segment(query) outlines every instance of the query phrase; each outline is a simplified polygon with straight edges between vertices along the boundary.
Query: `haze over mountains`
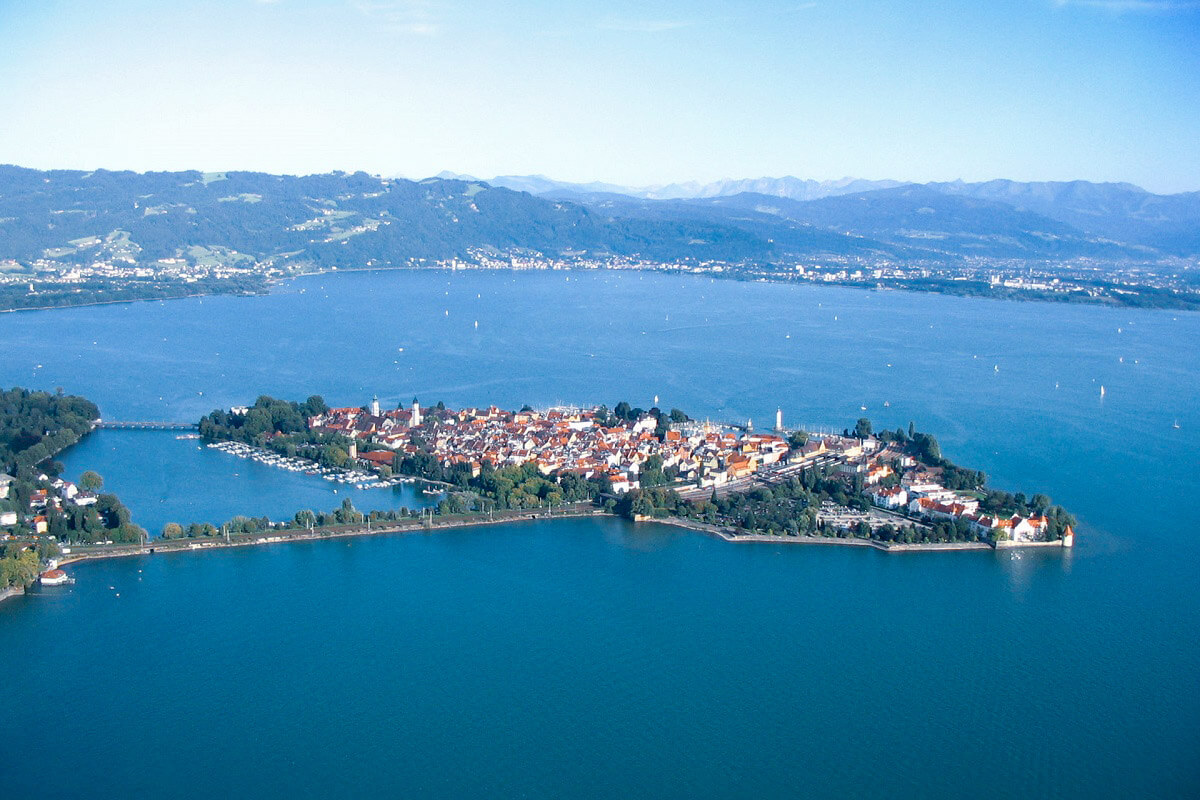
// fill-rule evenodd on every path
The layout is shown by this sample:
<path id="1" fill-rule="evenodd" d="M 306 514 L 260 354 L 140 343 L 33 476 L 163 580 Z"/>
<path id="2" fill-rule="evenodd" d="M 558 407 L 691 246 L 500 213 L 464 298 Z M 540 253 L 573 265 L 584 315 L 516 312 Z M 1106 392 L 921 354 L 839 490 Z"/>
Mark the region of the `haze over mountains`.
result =
<path id="1" fill-rule="evenodd" d="M 919 183 L 851 178 L 821 182 L 793 177 L 722 180 L 709 183 L 688 182 L 654 186 L 631 187 L 605 183 L 572 183 L 538 176 L 498 176 L 487 183 L 540 196 L 572 200 L 595 206 L 620 207 L 622 197 L 646 200 L 713 200 L 719 205 L 775 214 L 787 219 L 878 236 L 908 238 L 972 229 L 976 235 L 987 236 L 987 202 L 1014 210 L 1016 214 L 993 207 L 996 231 L 1020 229 L 1029 234 L 1090 235 L 1171 255 L 1193 255 L 1200 252 L 1200 191 L 1158 196 L 1130 183 L 1056 182 L 1019 182 L 1001 179 L 969 183 L 964 181 Z M 767 198 L 805 202 L 862 194 L 855 202 L 832 202 L 806 207 Z M 945 203 L 930 192 L 984 203 Z M 911 219 L 912 211 L 938 217 L 937 221 Z M 1047 226 L 1035 217 L 1044 217 L 1069 227 Z M 913 209 L 911 203 L 923 197 L 930 202 Z M 742 194 L 741 200 L 727 200 Z"/>
<path id="2" fill-rule="evenodd" d="M 111 261 L 150 266 L 166 261 L 329 266 L 402 266 L 416 259 L 445 259 L 482 251 L 497 254 L 534 251 L 556 258 L 639 258 L 667 263 L 711 260 L 781 266 L 828 258 L 953 263 L 982 258 L 1039 262 L 1083 258 L 1129 263 L 1200 257 L 1200 193 L 1157 196 L 1128 184 L 990 182 L 910 184 L 848 180 L 822 183 L 785 178 L 633 189 L 604 184 L 568 184 L 543 178 L 505 178 L 491 182 L 445 177 L 413 181 L 346 172 L 298 177 L 253 173 L 41 171 L 0 166 L 0 270 L 8 272 Z"/>
<path id="3" fill-rule="evenodd" d="M 540 175 L 526 176 L 511 176 L 498 176 L 487 180 L 488 184 L 539 195 L 553 194 L 561 196 L 611 193 L 646 199 L 690 199 L 733 195 L 746 192 L 784 197 L 797 200 L 812 200 L 824 197 L 895 187 L 903 183 L 890 180 L 874 181 L 852 178 L 830 181 L 818 181 L 793 177 L 724 180 L 708 183 L 690 182 L 638 187 L 631 187 L 599 182 L 582 184 L 558 181 Z M 443 177 L 476 180 L 470 176 L 444 172 L 437 177 Z"/>
<path id="4" fill-rule="evenodd" d="M 1031 238 L 1050 244 L 1048 237 L 1112 240 L 1093 243 L 1130 246 L 1143 256 L 1200 254 L 1200 192 L 1156 195 L 1132 184 L 1095 184 L 1089 181 L 1052 181 L 1024 182 L 1005 180 L 932 182 L 924 183 L 848 178 L 832 181 L 803 180 L 791 176 L 632 187 L 600 182 L 573 184 L 539 175 L 501 175 L 486 182 L 547 198 L 574 200 L 587 205 L 631 212 L 628 200 L 713 200 L 713 204 L 758 213 L 769 213 L 796 222 L 847 231 L 894 242 L 943 242 L 943 248 L 956 244 L 967 253 L 1013 249 L 1013 254 L 1043 250 Z M 1015 236 L 1026 241 L 1018 249 L 985 245 L 990 236 Z M 676 206 L 676 212 L 686 217 L 695 214 Z M 1104 247 L 1086 249 L 1099 256 Z M 853 201 L 831 200 L 848 196 L 857 196 Z"/>

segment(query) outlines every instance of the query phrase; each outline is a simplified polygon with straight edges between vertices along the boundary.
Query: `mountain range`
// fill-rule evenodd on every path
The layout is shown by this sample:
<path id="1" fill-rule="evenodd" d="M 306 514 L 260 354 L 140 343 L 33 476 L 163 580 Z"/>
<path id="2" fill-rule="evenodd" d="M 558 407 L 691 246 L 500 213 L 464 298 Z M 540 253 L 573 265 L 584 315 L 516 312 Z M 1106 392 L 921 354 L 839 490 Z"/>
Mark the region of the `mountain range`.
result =
<path id="1" fill-rule="evenodd" d="M 900 186 L 903 182 L 888 180 L 875 181 L 852 178 L 830 181 L 818 181 L 793 177 L 724 180 L 709 183 L 689 182 L 637 187 L 598 182 L 580 184 L 554 180 L 541 175 L 525 176 L 496 176 L 487 180 L 488 184 L 539 195 L 582 195 L 600 193 L 618 194 L 644 199 L 691 199 L 733 195 L 746 192 L 783 197 L 798 200 L 812 200 L 824 197 L 855 193 Z M 443 172 L 438 177 L 478 180 L 469 176 Z"/>
<path id="2" fill-rule="evenodd" d="M 416 181 L 345 172 L 297 177 L 256 173 L 44 171 L 0 165 L 0 271 L 17 272 L 110 260 L 149 266 L 179 262 L 335 266 L 399 266 L 484 252 L 500 254 L 537 251 L 551 257 L 586 258 L 636 257 L 663 262 L 727 261 L 782 266 L 830 258 L 947 263 L 983 258 L 1046 262 L 1082 258 L 1129 263 L 1200 257 L 1200 193 L 1155 195 L 1128 184 L 987 182 L 914 184 L 849 180 L 823 183 L 786 178 L 633 189 L 607 184 L 570 184 L 539 177 L 481 180 L 447 175 Z"/>
<path id="3" fill-rule="evenodd" d="M 643 200 L 711 201 L 752 211 L 771 213 L 787 219 L 880 237 L 885 241 L 920 239 L 950 242 L 954 237 L 935 238 L 959 228 L 959 239 L 968 232 L 980 237 L 1007 232 L 1073 238 L 1110 240 L 1109 245 L 1128 245 L 1148 256 L 1158 253 L 1176 256 L 1200 254 L 1200 191 L 1159 196 L 1130 183 L 989 181 L 972 183 L 963 181 L 919 183 L 851 178 L 821 182 L 789 176 L 631 187 L 608 183 L 571 183 L 540 176 L 505 176 L 489 179 L 487 183 L 550 198 L 572 200 L 594 206 L 620 207 L 624 198 Z M 860 196 L 855 202 L 832 201 L 812 207 L 782 201 L 805 203 L 850 195 Z M 904 210 L 922 196 L 928 201 L 916 207 L 930 218 L 914 219 Z M 961 198 L 967 202 L 942 201 L 938 194 Z M 986 203 L 993 203 L 994 215 L 988 216 Z M 966 241 L 959 241 L 968 253 L 972 249 Z M 863 209 L 869 209 L 870 219 L 863 220 Z M 898 225 L 888 228 L 884 221 L 889 219 Z"/>

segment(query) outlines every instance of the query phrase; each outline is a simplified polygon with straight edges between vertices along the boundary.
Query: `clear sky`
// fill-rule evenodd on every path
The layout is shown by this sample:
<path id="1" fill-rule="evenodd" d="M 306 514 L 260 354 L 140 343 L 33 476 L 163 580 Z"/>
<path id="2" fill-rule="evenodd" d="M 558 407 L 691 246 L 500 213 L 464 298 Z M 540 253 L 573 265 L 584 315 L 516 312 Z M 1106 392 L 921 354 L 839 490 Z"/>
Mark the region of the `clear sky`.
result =
<path id="1" fill-rule="evenodd" d="M 1200 190 L 1200 0 L 886 0 L 607 2 L 525 0 L 0 0 L 0 162 L 43 168 L 255 170 L 299 174 L 343 169 L 422 178 L 445 169 L 479 175 L 540 173 L 566 180 L 643 184 L 787 174 L 822 179 L 846 176 L 916 180 L 986 179 L 1131 181 L 1154 191 Z"/>

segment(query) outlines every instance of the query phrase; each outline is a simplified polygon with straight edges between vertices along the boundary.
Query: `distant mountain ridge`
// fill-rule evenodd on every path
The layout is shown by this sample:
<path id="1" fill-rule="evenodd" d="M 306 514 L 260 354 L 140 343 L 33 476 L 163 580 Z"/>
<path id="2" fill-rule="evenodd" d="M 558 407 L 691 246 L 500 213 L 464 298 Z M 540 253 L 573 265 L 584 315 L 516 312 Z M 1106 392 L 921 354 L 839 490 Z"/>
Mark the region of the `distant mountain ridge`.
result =
<path id="1" fill-rule="evenodd" d="M 732 195 L 746 192 L 783 197 L 798 200 L 812 200 L 824 197 L 896 187 L 903 183 L 890 180 L 874 181 L 851 178 L 829 181 L 818 181 L 787 176 L 779 178 L 734 179 L 703 183 L 697 181 L 636 187 L 601 182 L 577 183 L 558 181 L 541 175 L 523 176 L 496 176 L 486 182 L 492 185 L 535 194 L 554 194 L 561 197 L 577 194 L 610 193 L 645 199 L 690 199 Z M 442 172 L 441 177 L 465 177 Z"/>
<path id="2" fill-rule="evenodd" d="M 931 188 L 943 193 L 1004 203 L 1020 210 L 1033 212 L 1074 226 L 1090 233 L 1179 254 L 1200 253 L 1200 191 L 1159 196 L 1130 183 L 1093 183 L 1085 181 L 1024 183 L 1005 180 L 993 180 L 979 183 L 950 182 L 926 184 Z"/>
<path id="3" fill-rule="evenodd" d="M 1126 184 L 1023 184 L 1006 181 L 922 185 L 849 179 L 822 183 L 791 178 L 720 182 L 687 188 L 687 197 L 639 197 L 611 184 L 566 184 L 539 176 L 507 180 L 508 187 L 448 174 L 415 182 L 356 173 L 292 176 L 252 173 L 44 171 L 0 165 L 0 278 L 104 262 L 169 271 L 181 265 L 288 269 L 409 266 L 484 253 L 500 258 L 536 252 L 552 258 L 605 260 L 616 258 L 671 263 L 721 262 L 790 270 L 798 263 L 957 263 L 982 258 L 1047 263 L 1081 258 L 1140 263 L 1200 255 L 1200 193 L 1159 196 Z M 681 185 L 654 189 L 655 194 L 684 193 Z"/>
<path id="4" fill-rule="evenodd" d="M 866 201 L 875 213 L 898 219 L 901 207 L 888 208 L 888 198 L 903 205 L 914 190 L 922 190 L 971 201 L 985 201 L 1009 208 L 1018 215 L 1031 214 L 1072 227 L 1074 235 L 1092 236 L 1114 244 L 1176 256 L 1200 255 L 1200 191 L 1158 196 L 1130 183 L 1058 182 L 1020 182 L 1003 179 L 970 183 L 965 181 L 918 183 L 850 178 L 820 182 L 792 177 L 725 180 L 708 183 L 693 182 L 643 187 L 628 187 L 606 183 L 569 183 L 540 176 L 499 176 L 488 183 L 540 196 L 577 201 L 592 205 L 621 205 L 620 196 L 645 200 L 714 200 L 748 210 L 764 211 L 809 224 L 830 226 L 878 236 L 886 234 L 874 223 L 858 227 L 848 219 L 836 219 L 815 207 L 802 211 L 799 207 L 774 203 L 774 199 L 802 202 L 819 202 L 831 198 L 883 193 Z M 884 236 L 884 241 L 911 238 L 910 234 L 943 234 L 931 218 Z M 1033 228 L 1062 231 L 1061 227 L 1037 222 L 1027 216 L 1024 221 Z M 852 214 L 856 204 L 826 204 Z M 744 200 L 721 200 L 750 194 Z"/>

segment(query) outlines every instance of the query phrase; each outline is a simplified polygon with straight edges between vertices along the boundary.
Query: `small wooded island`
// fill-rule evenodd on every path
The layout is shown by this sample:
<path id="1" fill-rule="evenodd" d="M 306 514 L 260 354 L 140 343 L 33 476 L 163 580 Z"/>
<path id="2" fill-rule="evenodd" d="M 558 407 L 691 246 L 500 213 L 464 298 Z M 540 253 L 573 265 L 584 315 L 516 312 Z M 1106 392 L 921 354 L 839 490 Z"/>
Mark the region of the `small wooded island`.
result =
<path id="1" fill-rule="evenodd" d="M 567 515 L 616 514 L 635 521 L 661 521 L 729 539 L 870 545 L 891 550 L 1073 545 L 1075 519 L 1043 493 L 1027 496 L 987 488 L 984 473 L 955 465 L 942 456 L 935 437 L 914 429 L 876 432 L 866 417 L 837 435 L 783 429 L 780 418 L 771 433 L 695 420 L 680 410 L 640 409 L 622 401 L 613 407 L 502 410 L 495 407 L 452 410 L 441 404 L 423 410 L 415 398 L 410 406 L 383 411 L 376 400 L 362 407 L 331 408 L 317 395 L 299 404 L 262 396 L 251 406 L 215 411 L 199 420 L 199 433 L 209 446 L 278 466 L 368 487 L 418 481 L 438 502 L 433 508 L 359 512 L 348 499 L 332 512 L 300 510 L 287 522 L 240 515 L 219 526 L 210 521 L 168 523 L 152 543 L 115 495 L 102 493 L 103 478 L 90 470 L 76 484 L 63 478 L 55 454 L 95 429 L 99 410 L 85 398 L 16 388 L 0 394 L 0 591 L 7 596 L 54 570 L 64 555 L 75 558 L 379 532 L 428 529 Z"/>

